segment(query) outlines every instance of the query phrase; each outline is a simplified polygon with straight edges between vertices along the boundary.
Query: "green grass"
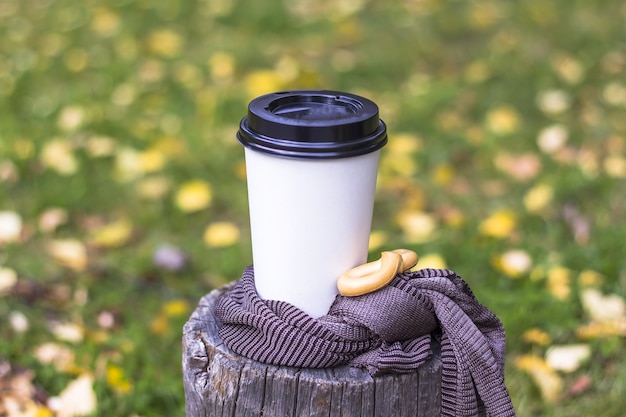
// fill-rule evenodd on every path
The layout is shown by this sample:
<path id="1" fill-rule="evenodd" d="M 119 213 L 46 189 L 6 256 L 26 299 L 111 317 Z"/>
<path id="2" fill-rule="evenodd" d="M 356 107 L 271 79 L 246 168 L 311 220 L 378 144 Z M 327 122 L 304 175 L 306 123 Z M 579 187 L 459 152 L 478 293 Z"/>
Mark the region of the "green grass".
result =
<path id="1" fill-rule="evenodd" d="M 581 303 L 579 273 L 591 269 L 603 277 L 596 285 L 606 294 L 625 295 L 626 277 L 623 242 L 626 231 L 626 93 L 625 8 L 620 1 L 501 2 L 482 0 L 464 2 L 282 1 L 43 1 L 2 0 L 0 6 L 0 210 L 18 213 L 23 223 L 19 240 L 0 244 L 0 266 L 17 272 L 17 285 L 0 295 L 0 321 L 8 324 L 18 311 L 28 319 L 29 329 L 20 333 L 12 324 L 0 326 L 0 359 L 35 372 L 32 381 L 49 396 L 58 395 L 73 379 L 85 372 L 93 375 L 99 415 L 184 415 L 184 400 L 180 370 L 180 330 L 200 297 L 211 289 L 236 279 L 251 259 L 243 152 L 234 135 L 250 99 L 261 93 L 290 88 L 324 88 L 363 94 L 378 103 L 391 140 L 383 152 L 373 228 L 385 237 L 380 247 L 372 248 L 372 259 L 384 248 L 409 247 L 421 255 L 436 254 L 468 281 L 478 298 L 501 318 L 508 332 L 507 382 L 519 416 L 621 416 L 626 405 L 624 335 L 581 339 L 578 330 L 591 320 Z M 572 374 L 557 372 L 564 384 L 563 396 L 546 402 L 528 373 L 514 366 L 517 357 L 531 354 L 543 356 L 548 346 L 587 342 L 593 355 Z M 200 211 L 183 210 L 175 201 L 179 189 L 195 179 L 209 185 L 212 198 Z M 74 353 L 71 369 L 60 370 L 35 358 L 34 349 L 47 341 L 58 343 Z M 531 260 L 530 268 L 515 279 L 494 265 L 494 259 L 512 248 L 522 250 Z M 164 243 L 178 247 L 189 259 L 185 269 L 170 271 L 154 264 L 153 253 Z M 70 253 L 85 264 L 68 267 L 50 252 L 50 243 L 68 239 L 86 248 L 86 254 Z M 480 231 L 484 220 L 502 208 L 512 213 L 513 229 L 499 237 Z M 569 138 L 559 150 L 550 153 L 537 141 L 541 131 L 554 124 L 566 128 Z M 435 231 L 420 238 L 407 237 L 417 231 L 401 221 L 401 213 L 420 213 L 436 223 Z M 228 222 L 240 232 L 224 245 L 204 241 L 206 227 L 217 222 Z M 85 334 L 77 343 L 59 340 L 50 329 L 54 321 L 75 323 Z M 554 194 L 539 211 L 530 211 L 524 199 L 537 184 L 546 184 Z M 568 269 L 567 294 L 560 300 L 548 284 L 554 266 Z M 122 219 L 133 229 L 106 243 L 96 243 L 103 227 Z M 60 208 L 67 217 L 54 228 L 41 227 L 41 218 L 53 208 Z M 127 392 L 106 376 L 112 365 L 120 368 L 133 387 Z M 551 338 L 546 346 L 525 342 L 525 331 L 539 327 Z M 406 137 L 419 148 L 402 152 L 393 147 Z M 583 392 L 570 392 L 573 385 L 583 377 L 591 378 Z M 102 327 L 102 313 L 114 315 L 114 325 Z M 535 166 L 526 177 L 518 178 L 526 166 L 520 155 Z"/>

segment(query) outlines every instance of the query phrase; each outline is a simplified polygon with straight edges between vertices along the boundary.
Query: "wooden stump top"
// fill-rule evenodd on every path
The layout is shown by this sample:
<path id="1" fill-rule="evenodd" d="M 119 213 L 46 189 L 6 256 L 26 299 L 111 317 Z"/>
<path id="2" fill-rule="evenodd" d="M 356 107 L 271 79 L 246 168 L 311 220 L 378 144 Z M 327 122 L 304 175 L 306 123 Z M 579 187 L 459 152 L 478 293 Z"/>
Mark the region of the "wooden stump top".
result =
<path id="1" fill-rule="evenodd" d="M 372 378 L 365 369 L 344 366 L 322 369 L 298 368 L 268 365 L 237 355 L 224 345 L 218 335 L 219 323 L 214 314 L 214 307 L 218 298 L 234 287 L 231 283 L 204 296 L 183 329 L 183 377 L 185 392 L 187 417 L 240 417 L 244 416 L 289 417 L 295 416 L 356 417 L 382 416 L 387 417 L 431 417 L 440 415 L 441 401 L 441 360 L 438 352 L 420 367 L 417 372 L 405 374 L 389 374 Z"/>

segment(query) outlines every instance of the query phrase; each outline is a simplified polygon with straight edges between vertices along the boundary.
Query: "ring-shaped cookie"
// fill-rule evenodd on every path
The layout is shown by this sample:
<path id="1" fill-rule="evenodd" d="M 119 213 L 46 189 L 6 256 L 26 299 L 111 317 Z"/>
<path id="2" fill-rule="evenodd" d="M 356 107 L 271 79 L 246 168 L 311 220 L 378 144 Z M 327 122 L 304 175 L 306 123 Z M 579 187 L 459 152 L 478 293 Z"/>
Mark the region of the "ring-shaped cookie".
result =
<path id="1" fill-rule="evenodd" d="M 417 264 L 418 260 L 418 256 L 415 252 L 405 249 L 397 249 L 392 251 L 386 251 L 381 253 L 381 259 L 358 266 L 344 273 L 337 281 L 337 287 L 341 295 L 346 296 L 357 296 L 366 294 L 375 291 L 384 287 L 399 273 L 407 271 Z"/>

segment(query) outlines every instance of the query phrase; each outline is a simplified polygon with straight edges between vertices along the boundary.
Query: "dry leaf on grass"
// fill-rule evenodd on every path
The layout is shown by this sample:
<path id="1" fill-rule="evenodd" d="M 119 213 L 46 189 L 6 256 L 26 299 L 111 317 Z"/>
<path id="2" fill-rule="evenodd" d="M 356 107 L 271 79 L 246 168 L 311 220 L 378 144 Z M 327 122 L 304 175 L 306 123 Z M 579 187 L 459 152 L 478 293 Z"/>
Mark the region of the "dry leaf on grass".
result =
<path id="1" fill-rule="evenodd" d="M 181 185 L 177 191 L 175 197 L 175 204 L 181 211 L 189 213 L 190 212 L 194 212 L 202 210 L 208 207 L 212 200 L 212 189 L 209 184 L 201 180 L 192 180 L 194 181 L 189 181 Z"/>
<path id="2" fill-rule="evenodd" d="M 97 406 L 97 401 L 95 393 L 93 389 L 93 377 L 88 374 L 84 374 L 68 384 L 68 385 L 58 396 L 50 398 L 48 402 L 49 407 L 57 413 L 57 417 L 76 417 L 89 415 L 95 411 Z"/>
<path id="3" fill-rule="evenodd" d="M 0 211 L 0 244 L 7 243 L 15 242 L 19 240 L 22 229 L 22 218 L 19 214 L 12 211 Z"/>
<path id="4" fill-rule="evenodd" d="M 0 267 L 0 295 L 7 293 L 16 285 L 18 280 L 17 273 L 13 269 L 5 267 Z"/>
<path id="5" fill-rule="evenodd" d="M 558 401 L 562 394 L 563 390 L 563 381 L 556 371 L 549 366 L 543 358 L 532 355 L 525 355 L 515 359 L 515 364 L 517 368 L 528 373 L 538 388 L 544 401 L 548 403 L 554 403 Z"/>
<path id="6" fill-rule="evenodd" d="M 0 416 L 7 417 L 26 417 L 30 416 L 43 417 L 52 417 L 52 413 L 44 404 L 47 398 L 47 394 L 42 389 L 34 383 L 34 373 L 32 370 L 14 367 L 8 362 L 0 360 Z"/>
<path id="7" fill-rule="evenodd" d="M 617 320 L 626 316 L 626 301 L 621 297 L 615 294 L 607 295 L 603 295 L 598 289 L 592 288 L 588 288 L 581 291 L 581 299 L 583 307 L 592 320 L 602 322 Z"/>
<path id="8" fill-rule="evenodd" d="M 131 238 L 133 230 L 133 225 L 129 220 L 123 219 L 104 225 L 92 232 L 90 243 L 103 248 L 116 248 L 125 245 Z"/>
<path id="9" fill-rule="evenodd" d="M 48 324 L 50 330 L 54 335 L 58 339 L 64 341 L 75 343 L 81 342 L 83 340 L 85 331 L 83 326 L 75 323 L 67 322 L 61 322 L 53 321 Z"/>
<path id="10" fill-rule="evenodd" d="M 75 357 L 74 352 L 67 347 L 57 343 L 49 342 L 38 346 L 34 351 L 34 355 L 42 364 L 49 364 L 59 371 L 66 372 L 72 369 L 75 364 Z"/>
<path id="11" fill-rule="evenodd" d="M 50 242 L 47 249 L 50 256 L 58 263 L 76 271 L 82 271 L 86 268 L 88 259 L 87 254 L 87 250 L 84 244 L 80 241 L 76 239 L 58 239 Z"/>
<path id="12" fill-rule="evenodd" d="M 546 363 L 553 369 L 564 372 L 569 373 L 576 371 L 582 363 L 589 359 L 591 355 L 591 349 L 589 345 L 583 344 L 573 344 L 571 345 L 556 345 L 549 348 L 546 353 Z"/>
<path id="13" fill-rule="evenodd" d="M 497 238 L 504 238 L 509 237 L 514 230 L 517 224 L 517 216 L 511 210 L 503 209 L 495 212 L 481 222 L 479 226 L 479 230 L 481 234 Z"/>

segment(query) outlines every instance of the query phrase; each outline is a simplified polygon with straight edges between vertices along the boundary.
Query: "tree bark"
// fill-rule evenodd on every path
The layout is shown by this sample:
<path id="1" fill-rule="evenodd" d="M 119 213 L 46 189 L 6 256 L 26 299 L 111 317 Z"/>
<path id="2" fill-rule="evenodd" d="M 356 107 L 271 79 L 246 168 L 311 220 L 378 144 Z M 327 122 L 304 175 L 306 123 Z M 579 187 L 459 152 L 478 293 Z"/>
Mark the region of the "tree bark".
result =
<path id="1" fill-rule="evenodd" d="M 364 369 L 345 366 L 323 369 L 296 368 L 268 365 L 245 358 L 232 352 L 223 344 L 218 335 L 219 323 L 214 314 L 214 305 L 218 298 L 229 291 L 235 283 L 231 283 L 204 296 L 183 329 L 183 352 L 182 363 L 187 417 L 235 417 L 254 416 L 277 417 L 313 416 L 348 417 L 431 417 L 440 415 L 441 401 L 441 361 L 439 351 L 419 368 L 417 372 L 406 374 L 391 374 L 373 377 Z"/>

